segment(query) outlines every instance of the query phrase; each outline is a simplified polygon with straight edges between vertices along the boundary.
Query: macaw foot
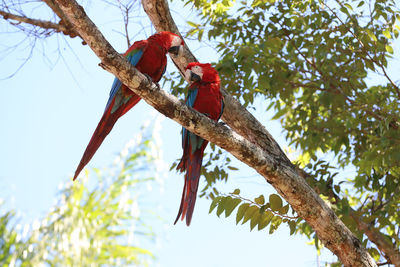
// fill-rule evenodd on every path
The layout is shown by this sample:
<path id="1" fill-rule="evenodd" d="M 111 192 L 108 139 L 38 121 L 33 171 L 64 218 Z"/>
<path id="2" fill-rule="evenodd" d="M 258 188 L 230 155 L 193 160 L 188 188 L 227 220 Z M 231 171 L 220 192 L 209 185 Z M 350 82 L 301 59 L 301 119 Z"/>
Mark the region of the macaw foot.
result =
<path id="1" fill-rule="evenodd" d="M 154 84 L 159 91 L 161 89 L 159 84 L 157 83 L 159 82 L 154 82 L 150 76 L 148 74 L 144 73 L 143 73 L 146 77 L 148 79 L 149 83 Z"/>
<path id="2" fill-rule="evenodd" d="M 149 82 L 149 83 L 153 83 L 153 80 L 152 79 L 148 74 L 144 73 L 143 74 L 147 79 Z"/>
<path id="3" fill-rule="evenodd" d="M 154 82 L 158 90 L 161 90 L 161 88 L 158 82 Z"/>

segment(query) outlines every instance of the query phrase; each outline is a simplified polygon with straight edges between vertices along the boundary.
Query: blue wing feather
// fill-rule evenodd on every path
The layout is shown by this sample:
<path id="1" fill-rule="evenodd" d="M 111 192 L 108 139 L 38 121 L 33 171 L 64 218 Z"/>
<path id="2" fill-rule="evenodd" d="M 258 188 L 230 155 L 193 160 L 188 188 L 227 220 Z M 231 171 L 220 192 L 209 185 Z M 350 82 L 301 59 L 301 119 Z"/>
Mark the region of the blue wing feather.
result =
<path id="1" fill-rule="evenodd" d="M 144 50 L 144 48 L 134 49 L 131 53 L 130 52 L 127 56 L 127 60 L 134 66 L 136 66 L 143 54 Z M 122 86 L 122 82 L 117 78 L 115 76 L 115 78 L 112 85 L 109 97 L 105 110 L 107 110 L 114 97 Z"/>
<path id="2" fill-rule="evenodd" d="M 198 91 L 198 88 L 191 88 L 189 91 L 186 101 L 186 105 L 193 108 L 197 95 Z"/>
<path id="3" fill-rule="evenodd" d="M 187 98 L 186 99 L 186 105 L 193 108 L 194 104 L 195 101 L 197 96 L 198 90 L 198 88 L 190 88 L 188 94 Z M 186 141 L 187 139 L 188 141 L 187 131 L 183 126 L 182 128 L 182 145 L 183 149 Z"/>
<path id="4" fill-rule="evenodd" d="M 184 128 L 183 127 L 182 134 L 182 145 L 184 148 L 185 142 L 189 142 L 192 148 L 191 150 L 192 152 L 193 153 L 203 145 L 204 140 L 200 137 L 190 132 L 189 132 Z M 194 104 L 195 103 L 198 91 L 198 88 L 194 87 L 195 88 L 190 88 L 189 91 L 186 101 L 186 105 L 193 108 Z"/>

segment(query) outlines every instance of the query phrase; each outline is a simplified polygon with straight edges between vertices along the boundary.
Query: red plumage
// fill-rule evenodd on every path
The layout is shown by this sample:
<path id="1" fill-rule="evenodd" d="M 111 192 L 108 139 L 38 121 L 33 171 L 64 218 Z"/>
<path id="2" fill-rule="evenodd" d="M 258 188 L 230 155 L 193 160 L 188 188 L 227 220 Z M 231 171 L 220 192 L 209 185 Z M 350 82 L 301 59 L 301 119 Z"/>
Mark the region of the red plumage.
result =
<path id="1" fill-rule="evenodd" d="M 153 82 L 158 82 L 161 78 L 165 70 L 167 63 L 166 53 L 171 52 L 178 53 L 180 46 L 183 46 L 183 41 L 178 35 L 168 32 L 161 32 L 151 36 L 146 40 L 137 41 L 126 51 L 124 55 L 140 72 L 149 76 Z M 117 120 L 139 102 L 141 98 L 116 78 L 110 93 L 110 97 L 103 115 L 97 126 L 76 170 L 73 179 L 75 180 L 81 171 L 91 159 L 107 135 L 109 134 Z"/>
<path id="2" fill-rule="evenodd" d="M 217 71 L 208 64 L 202 64 L 194 61 L 187 66 L 186 74 L 188 80 L 195 79 L 197 80 L 190 85 L 186 104 L 216 121 L 221 117 L 223 110 L 223 98 L 220 89 L 220 80 Z M 186 217 L 186 223 L 189 227 L 191 220 L 195 204 L 201 170 L 203 156 L 207 143 L 209 142 L 183 128 L 183 138 L 182 142 L 183 150 L 183 155 L 180 162 L 176 168 L 182 172 L 185 172 L 185 180 L 180 207 L 175 223 L 175 225 L 180 216 L 182 220 Z"/>

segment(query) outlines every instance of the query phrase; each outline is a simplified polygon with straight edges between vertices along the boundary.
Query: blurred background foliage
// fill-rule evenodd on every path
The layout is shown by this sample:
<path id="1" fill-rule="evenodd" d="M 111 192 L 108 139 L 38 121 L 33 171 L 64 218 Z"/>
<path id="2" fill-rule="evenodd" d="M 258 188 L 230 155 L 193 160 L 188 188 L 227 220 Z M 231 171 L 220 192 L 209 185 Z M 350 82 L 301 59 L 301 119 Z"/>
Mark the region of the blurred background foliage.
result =
<path id="1" fill-rule="evenodd" d="M 88 169 L 73 183 L 69 177 L 68 182 L 61 184 L 56 203 L 46 215 L 40 220 L 24 225 L 18 223 L 19 219 L 13 211 L 2 211 L 0 218 L 0 266 L 149 266 L 154 258 L 152 252 L 139 245 L 142 240 L 155 240 L 155 233 L 148 222 L 157 217 L 151 211 L 141 208 L 146 205 L 140 200 L 145 197 L 139 193 L 144 191 L 146 185 L 157 180 L 160 159 L 159 148 L 156 141 L 158 133 L 157 126 L 161 122 L 157 118 L 152 128 L 148 123 L 136 137 L 129 141 L 120 154 L 115 160 L 112 168 L 103 170 L 95 169 L 90 173 L 91 181 L 89 182 L 89 173 Z"/>
<path id="2" fill-rule="evenodd" d="M 400 202 L 400 169 L 398 163 L 400 159 L 400 95 L 398 67 L 392 65 L 400 55 L 394 44 L 398 42 L 400 19 L 399 7 L 394 0 L 306 0 L 257 0 L 241 1 L 219 0 L 184 0 L 185 4 L 197 12 L 197 21 L 188 21 L 183 30 L 187 39 L 196 39 L 203 45 L 213 47 L 218 58 L 214 64 L 221 76 L 222 86 L 248 108 L 272 112 L 275 120 L 279 120 L 290 145 L 287 149 L 294 163 L 304 170 L 304 177 L 369 250 L 375 260 L 383 262 L 388 260 L 378 246 L 370 241 L 365 232 L 357 226 L 358 219 L 395 248 L 400 246 L 400 217 L 398 209 Z M 66 183 L 60 193 L 58 202 L 47 216 L 30 227 L 19 227 L 13 211 L 5 211 L 1 217 L 1 263 L 23 265 L 29 260 L 34 265 L 47 264 L 73 265 L 74 261 L 107 265 L 148 264 L 153 255 L 133 242 L 140 237 L 147 238 L 152 236 L 152 230 L 137 213 L 139 209 L 137 193 L 140 185 L 154 178 L 155 171 L 146 172 L 153 164 L 155 148 L 148 149 L 153 139 L 142 138 L 136 150 L 125 152 L 115 169 L 110 174 L 97 171 L 98 182 L 91 186 L 83 176 L 80 183 Z M 217 181 L 226 181 L 237 168 L 228 154 L 212 144 L 211 149 L 205 156 L 202 172 L 208 183 L 198 195 L 211 199 L 210 211 L 227 217 L 235 215 L 237 223 L 248 224 L 250 229 L 266 230 L 272 234 L 281 225 L 288 225 L 291 234 L 304 234 L 319 251 L 322 246 L 315 233 L 277 194 L 263 195 L 253 198 L 242 195 L 239 188 L 230 193 L 220 191 Z M 173 94 L 183 97 L 186 85 L 178 73 L 167 74 L 163 85 L 170 86 Z M 104 1 L 125 11 L 123 19 L 127 24 L 129 12 L 141 8 L 138 1 L 128 1 Z M 57 32 L 34 27 L 28 29 L 16 24 L 32 40 L 49 37 Z M 25 5 L 38 4 L 26 0 Z M 82 240 L 77 247 L 76 239 Z M 255 105 L 257 99 L 262 103 Z"/>

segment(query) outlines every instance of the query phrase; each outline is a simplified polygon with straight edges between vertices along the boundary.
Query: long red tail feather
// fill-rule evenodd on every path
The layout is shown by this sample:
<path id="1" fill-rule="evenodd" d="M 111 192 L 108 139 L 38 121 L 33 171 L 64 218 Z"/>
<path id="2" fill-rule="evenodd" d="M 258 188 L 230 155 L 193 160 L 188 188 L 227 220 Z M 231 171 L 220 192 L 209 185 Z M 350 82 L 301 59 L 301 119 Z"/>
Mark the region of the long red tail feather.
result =
<path id="1" fill-rule="evenodd" d="M 114 105 L 115 98 L 104 113 L 94 132 L 88 145 L 76 170 L 73 179 L 74 181 L 82 170 L 92 158 L 95 153 L 106 137 L 110 132 L 118 119 L 139 102 L 141 98 L 137 94 L 132 94 L 132 95 L 128 102 L 122 105 L 116 110 L 112 114 L 111 111 Z"/>
<path id="2" fill-rule="evenodd" d="M 189 145 L 188 157 L 183 157 L 179 165 L 178 164 L 178 169 L 182 170 L 186 170 L 184 187 L 182 195 L 181 202 L 177 217 L 174 223 L 175 225 L 180 216 L 182 220 L 186 217 L 186 223 L 188 227 L 191 221 L 195 205 L 199 181 L 202 162 L 205 146 L 191 154 L 191 146 Z"/>

